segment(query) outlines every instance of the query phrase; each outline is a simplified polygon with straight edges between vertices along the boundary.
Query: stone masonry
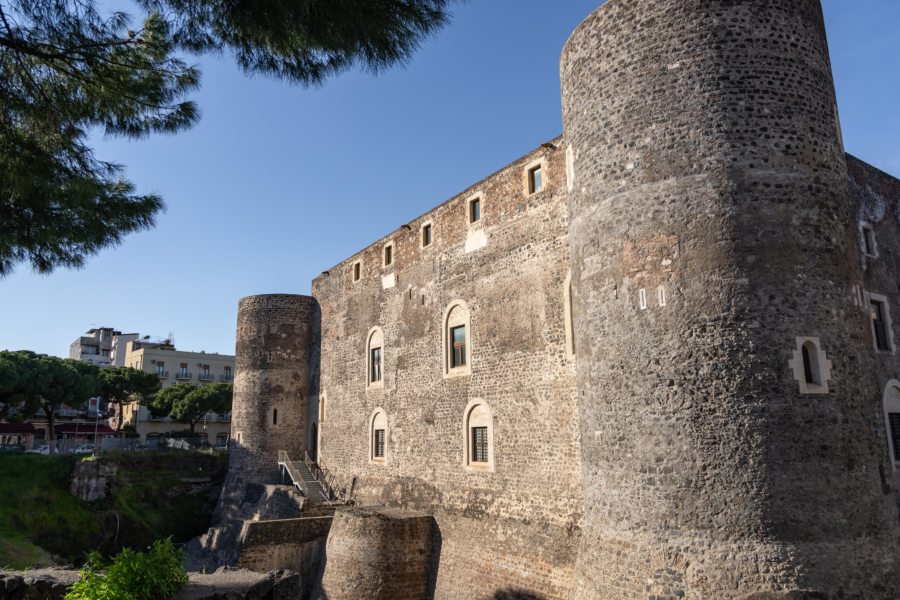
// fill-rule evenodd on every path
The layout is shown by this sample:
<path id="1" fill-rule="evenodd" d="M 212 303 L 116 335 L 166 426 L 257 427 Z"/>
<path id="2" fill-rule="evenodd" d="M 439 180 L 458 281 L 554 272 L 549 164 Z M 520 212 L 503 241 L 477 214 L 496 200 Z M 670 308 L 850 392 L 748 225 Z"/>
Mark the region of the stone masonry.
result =
<path id="1" fill-rule="evenodd" d="M 574 31 L 561 57 L 564 133 L 316 277 L 311 296 L 256 296 L 240 301 L 231 467 L 245 479 L 273 477 L 278 451 L 313 452 L 343 500 L 380 509 L 338 512 L 328 538 L 322 589 L 339 597 L 423 597 L 440 599 L 721 600 L 812 598 L 895 600 L 900 584 L 897 490 L 900 449 L 891 455 L 891 412 L 898 412 L 896 439 L 900 447 L 900 368 L 889 314 L 900 315 L 900 182 L 843 152 L 822 13 L 818 0 L 609 0 Z M 384 572 L 402 569 L 401 591 L 386 591 Z"/>

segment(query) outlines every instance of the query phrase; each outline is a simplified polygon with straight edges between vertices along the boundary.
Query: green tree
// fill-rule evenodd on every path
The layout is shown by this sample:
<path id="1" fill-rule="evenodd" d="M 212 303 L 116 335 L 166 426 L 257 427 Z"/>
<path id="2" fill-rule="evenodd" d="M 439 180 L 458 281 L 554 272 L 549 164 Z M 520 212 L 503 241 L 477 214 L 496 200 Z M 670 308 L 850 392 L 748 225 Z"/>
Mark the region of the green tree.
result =
<path id="1" fill-rule="evenodd" d="M 167 414 L 171 416 L 177 421 L 188 425 L 192 434 L 195 432 L 195 426 L 209 412 L 222 414 L 231 410 L 233 393 L 233 385 L 228 383 L 220 383 L 198 386 L 186 383 L 177 383 L 162 390 L 156 394 L 151 403 L 157 414 Z"/>
<path id="2" fill-rule="evenodd" d="M 356 65 L 374 72 L 408 60 L 420 43 L 448 21 L 447 0 L 268 0 L 264 2 L 235 2 L 228 0 L 136 0 L 143 22 L 136 28 L 126 13 L 101 14 L 96 0 L 0 0 L 0 273 L 0 277 L 27 260 L 38 272 L 49 272 L 59 266 L 81 266 L 87 257 L 121 241 L 126 234 L 151 227 L 163 204 L 158 195 L 136 195 L 134 185 L 125 178 L 120 165 L 98 160 L 86 140 L 87 132 L 94 127 L 108 134 L 139 138 L 154 133 L 177 133 L 197 123 L 198 109 L 186 96 L 199 85 L 199 71 L 181 58 L 179 54 L 230 53 L 245 73 L 265 74 L 305 85 L 315 84 Z"/>
<path id="3" fill-rule="evenodd" d="M 100 370 L 101 384 L 101 395 L 109 402 L 117 404 L 117 431 L 121 430 L 123 423 L 124 404 L 135 402 L 147 402 L 160 388 L 159 376 L 154 373 L 147 372 L 129 367 L 111 367 Z"/>
<path id="4" fill-rule="evenodd" d="M 3 392 L 3 401 L 16 407 L 27 417 L 42 411 L 47 418 L 50 441 L 55 440 L 55 414 L 64 405 L 74 408 L 82 408 L 88 399 L 98 393 L 100 388 L 99 370 L 96 366 L 78 361 L 24 351 L 16 352 L 0 352 L 0 369 L 14 369 L 17 374 L 16 383 Z M 12 378 L 2 376 L 0 379 L 8 380 Z"/>

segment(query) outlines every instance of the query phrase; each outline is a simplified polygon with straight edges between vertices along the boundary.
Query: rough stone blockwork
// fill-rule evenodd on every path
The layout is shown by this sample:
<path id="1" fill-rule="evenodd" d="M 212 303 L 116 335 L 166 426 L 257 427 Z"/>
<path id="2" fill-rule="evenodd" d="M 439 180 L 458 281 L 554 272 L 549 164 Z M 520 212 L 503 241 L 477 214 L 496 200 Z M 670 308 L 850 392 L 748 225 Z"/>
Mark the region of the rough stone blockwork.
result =
<path id="1" fill-rule="evenodd" d="M 819 0 L 608 0 L 575 31 L 563 51 L 561 70 L 565 133 L 322 274 L 313 283 L 313 297 L 265 296 L 242 300 L 239 319 L 235 417 L 235 472 L 258 476 L 273 467 L 277 450 L 314 452 L 343 499 L 433 514 L 425 597 L 446 600 L 525 598 L 595 600 L 897 599 L 900 550 L 896 488 L 900 447 L 892 457 L 887 433 L 892 411 L 900 415 L 900 368 L 890 315 L 900 315 L 900 182 L 844 154 Z M 398 524 L 366 513 L 342 512 L 330 533 L 323 586 L 340 597 L 381 593 L 391 559 L 405 556 Z M 412 587 L 391 593 L 416 598 Z"/>
<path id="2" fill-rule="evenodd" d="M 895 598 L 897 587 L 897 514 L 879 476 L 886 458 L 869 323 L 851 295 L 862 282 L 855 219 L 849 198 L 846 159 L 841 146 L 821 9 L 818 0 L 611 0 L 575 30 L 562 56 L 562 80 L 565 134 L 573 155 L 573 190 L 569 197 L 582 451 L 586 513 L 574 598 L 736 598 L 753 591 L 807 589 L 862 598 Z M 789 362 L 800 338 L 815 338 L 833 362 L 828 393 L 803 394 Z M 641 307 L 640 290 L 666 289 L 666 305 Z"/>

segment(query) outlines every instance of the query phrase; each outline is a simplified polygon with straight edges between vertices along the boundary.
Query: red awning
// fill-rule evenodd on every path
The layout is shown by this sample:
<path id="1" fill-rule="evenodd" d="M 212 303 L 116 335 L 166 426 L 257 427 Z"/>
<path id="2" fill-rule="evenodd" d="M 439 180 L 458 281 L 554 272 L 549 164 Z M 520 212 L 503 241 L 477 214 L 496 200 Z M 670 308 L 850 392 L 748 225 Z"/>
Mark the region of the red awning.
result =
<path id="1" fill-rule="evenodd" d="M 9 434 L 14 434 L 25 435 L 34 434 L 35 429 L 31 423 L 0 423 L 0 434 L 8 435 Z"/>
<path id="2" fill-rule="evenodd" d="M 95 432 L 99 434 L 116 434 L 115 430 L 104 424 L 95 425 L 94 423 L 64 423 L 55 425 L 55 432 L 58 436 L 62 434 L 69 435 L 77 434 L 80 435 L 93 435 Z"/>

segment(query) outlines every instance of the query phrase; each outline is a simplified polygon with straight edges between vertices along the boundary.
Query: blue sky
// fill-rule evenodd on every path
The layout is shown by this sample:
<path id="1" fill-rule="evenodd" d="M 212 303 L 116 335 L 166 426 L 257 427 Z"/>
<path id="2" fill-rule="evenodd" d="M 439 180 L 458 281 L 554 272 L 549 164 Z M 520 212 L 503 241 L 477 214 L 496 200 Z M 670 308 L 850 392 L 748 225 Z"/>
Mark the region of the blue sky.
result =
<path id="1" fill-rule="evenodd" d="M 168 206 L 154 230 L 127 237 L 124 244 L 93 257 L 83 270 L 61 270 L 49 276 L 34 275 L 26 265 L 0 282 L 0 349 L 28 349 L 65 356 L 72 340 L 91 326 L 108 326 L 162 337 L 173 331 L 178 349 L 233 353 L 237 300 L 244 295 L 276 292 L 309 293 L 311 278 L 562 131 L 557 58 L 569 33 L 599 4 L 599 0 L 474 0 L 455 7 L 453 24 L 425 44 L 406 68 L 396 68 L 377 76 L 350 72 L 318 88 L 306 89 L 259 77 L 247 79 L 226 59 L 202 59 L 203 87 L 194 97 L 203 111 L 202 123 L 187 133 L 135 142 L 118 139 L 97 139 L 99 157 L 122 163 L 140 191 L 161 193 Z M 895 0 L 823 0 L 847 151 L 900 177 L 900 3 Z"/>

